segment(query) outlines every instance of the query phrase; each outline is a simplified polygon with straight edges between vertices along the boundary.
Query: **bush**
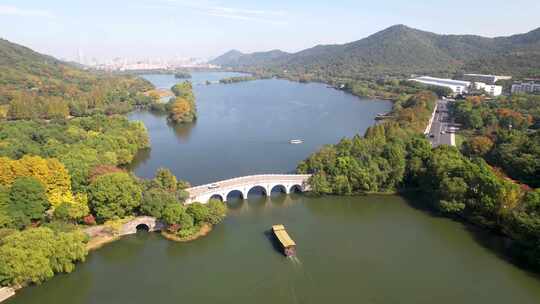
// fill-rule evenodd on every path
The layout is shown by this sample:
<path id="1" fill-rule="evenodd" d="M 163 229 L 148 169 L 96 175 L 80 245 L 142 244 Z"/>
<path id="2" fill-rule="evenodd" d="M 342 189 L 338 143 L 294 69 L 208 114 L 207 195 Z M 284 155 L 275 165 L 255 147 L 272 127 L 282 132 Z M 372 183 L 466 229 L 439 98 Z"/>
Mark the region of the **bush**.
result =
<path id="1" fill-rule="evenodd" d="M 179 204 L 167 205 L 163 212 L 162 218 L 166 224 L 171 225 L 175 225 L 179 226 L 180 230 L 193 228 L 194 224 L 194 219 L 190 214 L 186 212 L 186 208 Z"/>
<path id="2" fill-rule="evenodd" d="M 208 206 L 210 213 L 208 220 L 209 223 L 213 224 L 217 224 L 221 222 L 226 215 L 227 211 L 227 205 L 223 202 L 219 200 L 215 199 L 211 199 L 208 203 Z"/>
<path id="3" fill-rule="evenodd" d="M 196 202 L 191 204 L 187 206 L 186 212 L 192 216 L 196 224 L 202 223 L 205 222 L 209 222 L 210 214 L 210 209 L 206 206 L 200 203 Z"/>

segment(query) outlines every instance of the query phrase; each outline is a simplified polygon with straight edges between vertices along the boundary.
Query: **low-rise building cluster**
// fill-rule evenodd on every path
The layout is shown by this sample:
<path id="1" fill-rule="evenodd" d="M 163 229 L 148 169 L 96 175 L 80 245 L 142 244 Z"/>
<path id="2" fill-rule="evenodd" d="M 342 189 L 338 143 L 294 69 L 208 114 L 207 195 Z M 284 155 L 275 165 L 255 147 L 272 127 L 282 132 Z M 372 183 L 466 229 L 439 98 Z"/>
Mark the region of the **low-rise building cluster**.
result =
<path id="1" fill-rule="evenodd" d="M 540 82 L 535 81 L 533 80 L 529 80 L 529 81 L 518 83 L 514 83 L 511 88 L 511 92 L 512 94 L 523 93 L 532 93 L 539 94 L 540 92 Z"/>
<path id="2" fill-rule="evenodd" d="M 474 81 L 458 80 L 425 76 L 416 77 L 409 80 L 429 85 L 444 87 L 451 89 L 454 95 L 461 95 L 470 93 L 474 91 L 480 91 L 491 96 L 498 96 L 502 94 L 503 88 L 502 86 L 493 84 L 498 80 L 509 79 L 508 76 L 482 75 L 478 74 L 466 74 L 469 75 L 469 79 L 477 79 Z M 487 82 L 478 81 L 479 78 Z"/>

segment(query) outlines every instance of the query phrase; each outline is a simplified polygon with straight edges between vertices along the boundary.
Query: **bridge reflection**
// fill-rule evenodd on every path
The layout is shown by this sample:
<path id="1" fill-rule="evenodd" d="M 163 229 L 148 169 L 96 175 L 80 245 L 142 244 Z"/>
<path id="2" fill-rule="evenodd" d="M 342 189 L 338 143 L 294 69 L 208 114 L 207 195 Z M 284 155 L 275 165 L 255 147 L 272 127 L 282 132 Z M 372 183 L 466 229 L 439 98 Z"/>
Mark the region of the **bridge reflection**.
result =
<path id="1" fill-rule="evenodd" d="M 266 210 L 274 208 L 290 207 L 301 201 L 303 194 L 301 193 L 292 193 L 288 195 L 284 193 L 273 193 L 269 196 L 258 194 L 249 195 L 247 199 L 243 199 L 241 196 L 232 197 L 226 201 L 229 211 L 233 214 L 239 214 L 255 210 Z"/>

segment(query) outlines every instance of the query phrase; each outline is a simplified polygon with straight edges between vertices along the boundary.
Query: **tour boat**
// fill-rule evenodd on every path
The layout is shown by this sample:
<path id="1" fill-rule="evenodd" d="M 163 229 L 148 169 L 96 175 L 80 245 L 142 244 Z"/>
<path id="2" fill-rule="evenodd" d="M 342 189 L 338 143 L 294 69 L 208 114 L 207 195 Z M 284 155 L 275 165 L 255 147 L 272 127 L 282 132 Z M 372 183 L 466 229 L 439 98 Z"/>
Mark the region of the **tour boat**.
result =
<path id="1" fill-rule="evenodd" d="M 279 242 L 283 250 L 283 254 L 288 257 L 297 255 L 296 254 L 296 245 L 295 243 L 288 234 L 285 229 L 284 225 L 273 225 L 272 228 L 272 232 Z"/>
<path id="2" fill-rule="evenodd" d="M 304 141 L 300 139 L 293 139 L 288 142 L 291 144 L 302 144 Z"/>

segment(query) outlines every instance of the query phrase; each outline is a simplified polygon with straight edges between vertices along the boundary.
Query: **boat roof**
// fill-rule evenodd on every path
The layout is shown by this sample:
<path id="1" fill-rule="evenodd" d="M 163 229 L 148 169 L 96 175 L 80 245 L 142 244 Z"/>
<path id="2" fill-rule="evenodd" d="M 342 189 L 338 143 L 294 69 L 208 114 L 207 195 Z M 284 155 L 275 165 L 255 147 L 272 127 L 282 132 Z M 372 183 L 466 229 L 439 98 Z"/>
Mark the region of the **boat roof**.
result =
<path id="1" fill-rule="evenodd" d="M 290 237 L 286 231 L 284 226 L 282 225 L 274 225 L 272 228 L 274 232 L 274 233 L 278 239 L 284 247 L 294 246 L 296 245 L 295 243 Z"/>

